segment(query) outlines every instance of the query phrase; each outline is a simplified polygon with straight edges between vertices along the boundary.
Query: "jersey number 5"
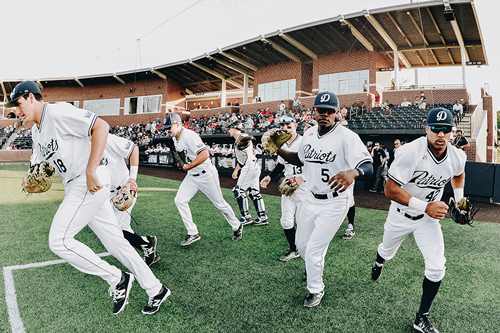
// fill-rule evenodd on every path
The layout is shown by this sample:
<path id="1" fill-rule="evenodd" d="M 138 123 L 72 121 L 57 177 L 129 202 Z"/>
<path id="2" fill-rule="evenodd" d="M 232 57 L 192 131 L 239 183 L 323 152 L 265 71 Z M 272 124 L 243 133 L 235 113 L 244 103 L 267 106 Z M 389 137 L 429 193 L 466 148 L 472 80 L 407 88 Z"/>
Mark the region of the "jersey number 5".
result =
<path id="1" fill-rule="evenodd" d="M 321 169 L 321 176 L 322 174 L 321 180 L 326 183 L 329 181 L 330 177 L 328 173 L 329 169 Z"/>

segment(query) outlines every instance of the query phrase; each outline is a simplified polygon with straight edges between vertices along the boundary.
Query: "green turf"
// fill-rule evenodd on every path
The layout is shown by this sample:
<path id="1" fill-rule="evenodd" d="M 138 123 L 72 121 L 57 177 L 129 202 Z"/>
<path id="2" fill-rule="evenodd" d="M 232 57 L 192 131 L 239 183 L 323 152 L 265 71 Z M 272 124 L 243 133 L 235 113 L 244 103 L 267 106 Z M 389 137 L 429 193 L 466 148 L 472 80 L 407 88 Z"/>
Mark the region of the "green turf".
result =
<path id="1" fill-rule="evenodd" d="M 221 214 L 202 193 L 198 193 L 189 204 L 202 239 L 188 247 L 180 247 L 186 231 L 173 201 L 180 182 L 139 175 L 139 196 L 133 215 L 138 224 L 131 225 L 138 234 L 158 236 L 160 260 L 152 269 L 160 280 L 172 290 L 172 295 L 155 316 L 143 316 L 140 311 L 147 301 L 147 296 L 136 281 L 124 313 L 112 315 L 112 300 L 107 291 L 108 285 L 99 278 L 81 273 L 68 264 L 62 264 L 13 271 L 20 314 L 27 332 L 380 332 L 413 332 L 412 324 L 420 299 L 424 266 L 422 257 L 412 236 L 407 238 L 394 259 L 388 261 L 380 280 L 374 283 L 370 277 L 370 269 L 383 233 L 383 226 L 388 212 L 356 208 L 356 236 L 351 240 L 341 240 L 345 222 L 331 243 L 326 259 L 324 279 L 326 285 L 325 296 L 319 307 L 308 309 L 301 306 L 308 290 L 301 278 L 304 264 L 301 258 L 284 263 L 277 260 L 288 247 L 280 223 L 280 197 L 263 196 L 271 223 L 263 227 L 245 226 L 242 241 L 231 241 L 232 230 Z M 477 223 L 475 228 L 458 225 L 446 218 L 442 223 L 446 243 L 447 273 L 432 309 L 433 322 L 441 332 L 497 332 L 500 325 L 500 298 L 498 284 L 500 265 L 498 261 L 500 224 Z M 0 261 L 2 267 L 59 259 L 49 250 L 47 242 L 51 220 L 64 194 L 60 178 L 54 177 L 54 186 L 49 192 L 26 198 L 20 191 L 21 178 L 27 167 L 1 165 L 0 170 L 0 185 L 7 190 L 0 205 Z M 3 280 L 0 296 L 0 332 L 10 332 Z M 106 251 L 90 230 L 86 227 L 77 237 L 97 252 Z M 224 198 L 238 213 L 236 202 L 230 190 L 223 189 Z M 108 256 L 105 260 L 124 268 L 113 258 Z"/>

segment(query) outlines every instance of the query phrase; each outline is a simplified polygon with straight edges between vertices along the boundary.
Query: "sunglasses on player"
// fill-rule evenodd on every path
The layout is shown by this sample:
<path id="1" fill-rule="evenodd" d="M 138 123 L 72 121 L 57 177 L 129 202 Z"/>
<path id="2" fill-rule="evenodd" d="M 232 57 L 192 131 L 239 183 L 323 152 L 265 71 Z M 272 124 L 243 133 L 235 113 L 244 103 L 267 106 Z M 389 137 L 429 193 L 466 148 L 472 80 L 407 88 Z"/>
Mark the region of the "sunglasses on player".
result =
<path id="1" fill-rule="evenodd" d="M 328 113 L 326 114 L 331 115 L 335 113 L 336 111 L 335 109 L 323 108 L 316 107 L 315 109 L 314 107 L 314 111 L 318 112 L 319 114 Z"/>
<path id="2" fill-rule="evenodd" d="M 450 126 L 428 126 L 431 131 L 438 134 L 441 132 L 443 132 L 445 134 L 450 133 L 452 131 L 452 127 Z"/>

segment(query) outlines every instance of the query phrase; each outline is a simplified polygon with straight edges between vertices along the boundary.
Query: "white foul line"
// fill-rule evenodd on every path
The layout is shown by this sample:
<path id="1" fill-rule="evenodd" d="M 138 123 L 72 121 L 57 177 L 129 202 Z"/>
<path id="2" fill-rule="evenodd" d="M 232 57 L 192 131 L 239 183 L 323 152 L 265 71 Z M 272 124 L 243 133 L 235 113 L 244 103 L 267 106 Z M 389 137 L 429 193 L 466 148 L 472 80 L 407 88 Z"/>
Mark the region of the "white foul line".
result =
<path id="1" fill-rule="evenodd" d="M 62 260 L 55 260 L 38 263 L 34 263 L 22 265 L 18 265 L 6 267 L 3 268 L 4 280 L 5 284 L 6 300 L 9 317 L 12 333 L 25 333 L 25 329 L 22 320 L 20 316 L 19 311 L 13 276 L 12 271 L 15 270 L 40 267 L 58 264 L 67 262 L 61 259 Z M 98 254 L 99 257 L 102 257 L 110 255 L 110 253 L 106 252 Z"/>

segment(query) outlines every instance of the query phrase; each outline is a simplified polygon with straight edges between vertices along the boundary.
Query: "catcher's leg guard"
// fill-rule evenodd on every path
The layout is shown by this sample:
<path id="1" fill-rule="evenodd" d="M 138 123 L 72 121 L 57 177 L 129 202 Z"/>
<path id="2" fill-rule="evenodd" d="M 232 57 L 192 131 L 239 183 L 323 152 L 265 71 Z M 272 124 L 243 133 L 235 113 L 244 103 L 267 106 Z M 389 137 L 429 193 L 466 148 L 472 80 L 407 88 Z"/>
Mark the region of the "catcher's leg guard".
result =
<path id="1" fill-rule="evenodd" d="M 244 190 L 240 189 L 241 188 L 237 185 L 232 189 L 235 197 L 237 201 L 242 217 L 249 218 L 250 218 L 250 216 L 248 206 L 248 201 Z"/>
<path id="2" fill-rule="evenodd" d="M 249 188 L 249 196 L 253 202 L 257 213 L 260 218 L 267 221 L 267 217 L 265 211 L 265 205 L 259 190 L 254 188 Z"/>

